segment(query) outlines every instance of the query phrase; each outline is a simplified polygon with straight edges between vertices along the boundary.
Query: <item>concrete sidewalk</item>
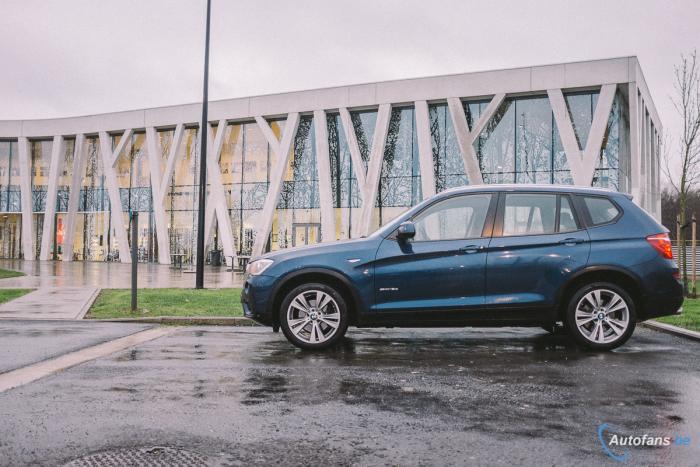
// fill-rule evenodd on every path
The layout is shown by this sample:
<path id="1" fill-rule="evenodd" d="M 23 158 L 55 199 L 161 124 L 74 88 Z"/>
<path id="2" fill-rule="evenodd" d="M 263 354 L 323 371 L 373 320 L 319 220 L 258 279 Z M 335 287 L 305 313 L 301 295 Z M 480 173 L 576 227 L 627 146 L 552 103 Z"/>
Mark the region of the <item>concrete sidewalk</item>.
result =
<path id="1" fill-rule="evenodd" d="M 0 259 L 0 268 L 24 272 L 26 276 L 10 278 L 0 280 L 0 288 L 20 288 L 97 287 L 102 289 L 119 288 L 131 288 L 131 265 L 115 262 L 94 262 L 28 261 Z M 138 263 L 138 288 L 194 288 L 196 275 L 183 270 L 173 269 L 169 266 L 149 263 Z M 243 273 L 232 272 L 225 267 L 214 267 L 206 265 L 204 272 L 204 280 L 206 288 L 222 288 L 241 287 L 244 281 Z"/>
<path id="2" fill-rule="evenodd" d="M 74 320 L 83 318 L 92 304 L 100 289 L 96 287 L 62 287 L 58 288 L 44 287 L 13 300 L 0 305 L 0 319 Z"/>

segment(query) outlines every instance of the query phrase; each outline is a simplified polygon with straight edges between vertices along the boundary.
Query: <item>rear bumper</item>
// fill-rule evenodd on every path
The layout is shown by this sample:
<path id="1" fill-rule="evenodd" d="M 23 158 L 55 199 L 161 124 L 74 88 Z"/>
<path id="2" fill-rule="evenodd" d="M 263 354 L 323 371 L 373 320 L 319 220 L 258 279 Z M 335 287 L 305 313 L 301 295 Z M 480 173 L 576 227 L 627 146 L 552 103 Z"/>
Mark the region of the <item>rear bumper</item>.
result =
<path id="1" fill-rule="evenodd" d="M 684 300 L 684 297 L 682 284 L 678 283 L 676 289 L 673 293 L 655 294 L 647 296 L 643 301 L 642 306 L 639 307 L 638 316 L 639 320 L 644 320 L 664 316 L 680 314 Z"/>
<path id="2" fill-rule="evenodd" d="M 251 276 L 246 279 L 241 296 L 241 300 L 244 316 L 253 320 L 260 324 L 268 326 L 272 326 L 274 322 L 270 309 L 269 302 L 273 296 L 273 289 L 275 278 L 269 276 L 259 275 L 257 276 Z"/>

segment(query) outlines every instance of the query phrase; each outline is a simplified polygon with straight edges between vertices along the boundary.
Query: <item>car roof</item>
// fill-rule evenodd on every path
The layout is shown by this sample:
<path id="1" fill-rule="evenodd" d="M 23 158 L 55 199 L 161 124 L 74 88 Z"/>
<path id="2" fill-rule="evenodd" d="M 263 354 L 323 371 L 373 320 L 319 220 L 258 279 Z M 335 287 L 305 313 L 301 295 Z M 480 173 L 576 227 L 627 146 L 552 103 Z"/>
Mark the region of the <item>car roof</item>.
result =
<path id="1" fill-rule="evenodd" d="M 630 196 L 608 188 L 588 187 L 558 184 L 483 184 L 481 185 L 471 185 L 452 188 L 441 192 L 442 195 L 447 194 L 466 193 L 484 191 L 502 191 L 525 192 L 542 192 L 591 194 L 596 195 L 620 195 Z"/>

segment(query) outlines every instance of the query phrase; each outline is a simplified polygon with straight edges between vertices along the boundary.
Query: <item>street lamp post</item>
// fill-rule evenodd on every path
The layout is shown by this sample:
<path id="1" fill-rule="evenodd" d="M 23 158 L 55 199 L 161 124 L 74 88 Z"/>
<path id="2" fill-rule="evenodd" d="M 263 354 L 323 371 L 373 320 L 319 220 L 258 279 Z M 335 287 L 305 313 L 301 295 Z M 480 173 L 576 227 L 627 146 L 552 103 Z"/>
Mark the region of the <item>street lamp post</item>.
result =
<path id="1" fill-rule="evenodd" d="M 207 186 L 207 147 L 208 125 L 208 83 L 210 24 L 211 0 L 207 0 L 205 44 L 203 88 L 202 117 L 200 127 L 200 138 L 201 143 L 200 150 L 200 162 L 198 212 L 197 240 L 196 257 L 196 289 L 202 289 L 204 286 L 204 273 L 205 217 Z"/>

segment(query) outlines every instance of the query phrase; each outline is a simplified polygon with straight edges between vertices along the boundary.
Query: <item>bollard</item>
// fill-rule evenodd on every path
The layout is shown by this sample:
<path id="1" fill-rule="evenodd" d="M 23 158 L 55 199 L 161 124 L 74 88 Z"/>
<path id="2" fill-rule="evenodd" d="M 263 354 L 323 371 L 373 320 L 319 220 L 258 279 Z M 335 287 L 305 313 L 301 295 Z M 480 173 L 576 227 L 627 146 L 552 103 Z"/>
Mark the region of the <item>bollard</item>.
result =
<path id="1" fill-rule="evenodd" d="M 138 254 L 138 211 L 133 211 L 131 214 L 131 260 L 132 264 L 131 273 L 131 311 L 137 311 L 137 276 Z"/>

